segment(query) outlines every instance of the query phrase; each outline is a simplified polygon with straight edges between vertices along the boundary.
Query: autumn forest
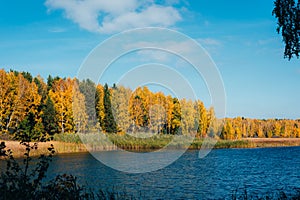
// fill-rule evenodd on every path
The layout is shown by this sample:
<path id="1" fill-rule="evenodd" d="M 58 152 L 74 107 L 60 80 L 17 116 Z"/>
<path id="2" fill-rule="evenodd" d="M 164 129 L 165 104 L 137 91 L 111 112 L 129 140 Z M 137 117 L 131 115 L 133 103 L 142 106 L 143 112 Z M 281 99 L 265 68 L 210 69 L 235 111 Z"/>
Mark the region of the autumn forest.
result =
<path id="1" fill-rule="evenodd" d="M 49 76 L 45 82 L 41 76 L 33 77 L 29 72 L 21 72 L 0 70 L 0 135 L 15 137 L 26 135 L 31 140 L 39 140 L 42 135 L 52 135 L 62 133 L 83 133 L 98 132 L 123 135 L 129 132 L 147 132 L 161 134 L 193 134 L 198 138 L 211 137 L 229 140 L 245 138 L 300 137 L 300 120 L 278 119 L 250 119 L 242 117 L 220 119 L 216 119 L 213 108 L 206 108 L 201 100 L 194 101 L 187 99 L 181 99 L 159 92 L 154 93 L 146 87 L 140 87 L 133 91 L 128 88 L 114 85 L 110 87 L 106 84 L 96 84 L 90 80 L 80 81 L 76 79 L 55 77 Z"/>

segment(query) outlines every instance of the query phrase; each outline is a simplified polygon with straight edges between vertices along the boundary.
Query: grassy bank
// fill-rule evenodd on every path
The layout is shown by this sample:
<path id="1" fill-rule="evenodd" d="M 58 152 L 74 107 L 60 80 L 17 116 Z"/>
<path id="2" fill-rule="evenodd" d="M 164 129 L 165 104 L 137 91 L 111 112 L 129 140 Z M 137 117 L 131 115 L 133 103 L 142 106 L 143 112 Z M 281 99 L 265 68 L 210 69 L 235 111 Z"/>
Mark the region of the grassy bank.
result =
<path id="1" fill-rule="evenodd" d="M 204 142 L 205 142 L 204 146 L 212 147 L 212 145 L 215 149 L 230 148 L 256 148 L 273 147 L 277 147 L 300 146 L 300 138 L 247 138 L 239 140 L 217 140 L 217 141 L 210 139 L 205 140 L 196 138 L 192 141 L 191 138 L 184 136 L 180 136 L 176 137 L 173 135 L 155 135 L 151 137 L 146 134 L 128 135 L 122 136 L 113 134 L 109 135 L 97 134 L 57 134 L 54 138 L 55 142 L 56 141 L 79 144 L 83 143 L 86 144 L 87 149 L 92 151 L 111 150 L 117 150 L 116 146 L 122 149 L 137 151 L 142 150 L 153 150 L 162 148 L 168 145 L 168 148 L 173 149 L 180 148 L 199 149 L 202 147 Z"/>
<path id="2" fill-rule="evenodd" d="M 48 153 L 47 148 L 52 144 L 53 144 L 57 153 L 68 153 L 92 151 L 105 151 L 121 149 L 132 151 L 151 151 L 163 148 L 168 145 L 169 149 L 187 148 L 197 150 L 204 146 L 212 147 L 216 149 L 229 148 L 254 148 L 277 147 L 300 146 L 300 138 L 248 138 L 241 140 L 220 140 L 216 141 L 207 139 L 204 144 L 204 140 L 195 138 L 193 141 L 188 137 L 183 136 L 175 137 L 172 135 L 157 135 L 150 137 L 147 135 L 127 135 L 123 136 L 112 134 L 106 136 L 102 134 L 58 134 L 54 136 L 54 141 L 39 144 L 38 150 L 32 152 L 34 157 L 43 153 Z M 24 148 L 16 141 L 6 141 L 6 146 L 13 150 L 15 156 L 18 157 L 24 155 Z"/>
<path id="3" fill-rule="evenodd" d="M 300 146 L 300 138 L 246 138 L 248 139 L 243 139 L 251 144 L 252 144 L 252 148 L 258 148 L 275 147 L 283 147 L 296 146 Z"/>
<path id="4" fill-rule="evenodd" d="M 50 146 L 50 144 L 53 144 L 55 149 L 56 153 L 60 154 L 65 153 L 85 152 L 87 151 L 84 145 L 82 144 L 69 143 L 58 141 L 53 141 L 49 142 L 42 142 L 38 144 L 38 149 L 30 152 L 31 156 L 36 157 L 41 155 L 42 154 L 47 154 L 49 153 L 48 149 Z M 7 149 L 11 149 L 13 152 L 14 157 L 21 157 L 24 155 L 25 151 L 24 146 L 19 144 L 21 143 L 17 141 L 5 141 L 5 145 L 7 146 Z"/>

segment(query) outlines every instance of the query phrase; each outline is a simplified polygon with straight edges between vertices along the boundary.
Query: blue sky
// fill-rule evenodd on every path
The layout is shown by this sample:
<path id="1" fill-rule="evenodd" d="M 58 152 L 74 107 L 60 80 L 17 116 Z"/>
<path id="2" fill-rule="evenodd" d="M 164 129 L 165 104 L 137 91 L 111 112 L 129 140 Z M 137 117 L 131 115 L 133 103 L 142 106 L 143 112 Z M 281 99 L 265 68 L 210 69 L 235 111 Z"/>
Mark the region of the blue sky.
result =
<path id="1" fill-rule="evenodd" d="M 49 0 L 45 1 L 29 0 L 11 0 L 2 2 L 0 9 L 0 68 L 28 71 L 35 75 L 39 74 L 46 78 L 48 74 L 54 75 L 75 77 L 86 55 L 100 43 L 114 34 L 127 29 L 150 26 L 170 28 L 181 32 L 194 39 L 204 46 L 216 64 L 221 74 L 225 87 L 227 99 L 227 116 L 231 117 L 240 116 L 255 118 L 300 118 L 300 94 L 299 90 L 300 80 L 300 60 L 294 59 L 290 61 L 283 59 L 283 46 L 280 35 L 276 33 L 276 21 L 272 15 L 273 1 L 269 0 L 256 0 L 245 2 L 236 0 L 232 1 L 220 0 L 216 1 L 198 0 L 163 0 L 157 1 L 117 0 L 113 1 L 99 0 L 90 0 L 79 2 L 71 0 Z M 203 88 L 203 98 L 205 103 L 208 107 L 210 103 L 206 96 L 207 92 Z M 135 56 L 133 55 L 118 66 L 125 64 Z M 186 76 L 192 80 L 192 76 L 187 69 Z"/>

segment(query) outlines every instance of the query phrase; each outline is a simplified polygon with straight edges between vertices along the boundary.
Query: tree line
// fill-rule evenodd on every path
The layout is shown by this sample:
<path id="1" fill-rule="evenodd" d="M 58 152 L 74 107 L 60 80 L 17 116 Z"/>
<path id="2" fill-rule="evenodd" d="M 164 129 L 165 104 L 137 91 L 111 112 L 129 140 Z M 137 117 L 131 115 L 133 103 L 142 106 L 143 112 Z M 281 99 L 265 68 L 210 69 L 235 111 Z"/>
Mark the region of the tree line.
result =
<path id="1" fill-rule="evenodd" d="M 219 137 L 223 139 L 238 139 L 246 137 L 300 137 L 300 122 L 296 120 L 279 120 L 271 119 L 267 120 L 247 119 L 240 117 L 232 119 L 226 119 L 223 126 L 222 119 L 216 119 L 213 108 L 206 108 L 201 100 L 179 99 L 163 93 L 150 91 L 148 87 L 138 87 L 134 92 L 129 88 L 114 85 L 110 87 L 106 84 L 96 84 L 90 80 L 80 81 L 76 79 L 55 77 L 49 76 L 45 82 L 41 76 L 34 77 L 28 72 L 6 71 L 2 69 L 0 73 L 0 135 L 25 136 L 37 141 L 42 135 L 52 135 L 58 133 L 73 133 L 80 132 L 84 133 L 97 132 L 123 134 L 130 132 L 137 133 L 141 132 L 165 134 L 192 134 L 199 138 L 210 137 Z"/>

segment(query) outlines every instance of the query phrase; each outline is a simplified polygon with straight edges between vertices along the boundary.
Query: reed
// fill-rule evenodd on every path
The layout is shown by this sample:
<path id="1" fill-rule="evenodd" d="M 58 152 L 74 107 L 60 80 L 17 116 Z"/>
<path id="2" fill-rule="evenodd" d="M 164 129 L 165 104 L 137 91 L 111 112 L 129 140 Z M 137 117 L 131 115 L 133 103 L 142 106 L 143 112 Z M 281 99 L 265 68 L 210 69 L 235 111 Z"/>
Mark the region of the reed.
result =
<path id="1" fill-rule="evenodd" d="M 204 139 L 195 138 L 191 143 L 188 136 L 180 136 L 176 137 L 173 135 L 150 135 L 147 133 L 137 133 L 134 135 L 125 134 L 127 135 L 107 134 L 100 133 L 78 134 L 56 134 L 53 141 L 43 143 L 39 143 L 37 151 L 32 151 L 32 156 L 37 156 L 41 154 L 47 154 L 49 145 L 53 143 L 56 153 L 71 153 L 93 151 L 106 151 L 122 149 L 132 151 L 154 151 L 168 146 L 168 149 L 177 149 L 188 148 L 194 150 L 198 150 L 203 148 Z M 208 147 L 212 147 L 216 149 L 233 148 L 258 148 L 277 147 L 296 146 L 300 146 L 300 138 L 245 138 L 247 139 L 235 140 L 217 140 L 217 142 L 211 139 L 206 139 L 205 142 Z M 24 153 L 24 148 L 16 141 L 6 141 L 7 147 L 13 151 L 15 157 L 22 157 Z"/>

